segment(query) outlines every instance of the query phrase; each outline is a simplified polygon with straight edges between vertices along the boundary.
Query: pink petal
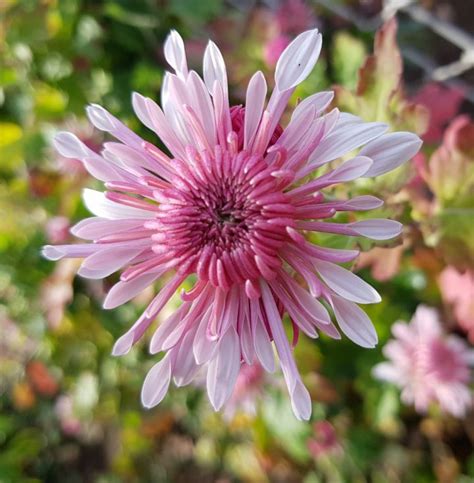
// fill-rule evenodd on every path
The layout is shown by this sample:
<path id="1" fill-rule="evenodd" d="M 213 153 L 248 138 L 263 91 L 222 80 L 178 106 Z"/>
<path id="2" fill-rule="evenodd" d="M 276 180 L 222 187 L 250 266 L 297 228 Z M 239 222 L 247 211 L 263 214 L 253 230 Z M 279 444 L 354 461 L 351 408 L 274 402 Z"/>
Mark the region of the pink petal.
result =
<path id="1" fill-rule="evenodd" d="M 189 317 L 184 317 L 173 329 L 163 342 L 162 345 L 161 350 L 166 351 L 172 348 L 178 344 L 183 337 L 183 334 L 187 333 L 192 323 L 189 319 Z"/>
<path id="2" fill-rule="evenodd" d="M 150 113 L 148 109 L 147 102 L 149 99 L 136 92 L 132 92 L 132 105 L 135 113 L 142 123 L 151 130 L 154 130 L 154 123 L 151 117 Z"/>
<path id="3" fill-rule="evenodd" d="M 55 261 L 64 258 L 85 258 L 101 249 L 101 247 L 97 245 L 89 244 L 72 244 L 70 245 L 58 245 L 54 246 L 48 245 L 44 246 L 42 250 L 42 255 L 47 259 Z"/>
<path id="4" fill-rule="evenodd" d="M 117 128 L 117 124 L 115 121 L 114 116 L 110 115 L 103 107 L 96 104 L 93 104 L 86 109 L 88 114 L 89 118 L 96 128 L 103 131 L 111 132 Z"/>
<path id="5" fill-rule="evenodd" d="M 342 234 L 350 236 L 363 236 L 377 240 L 383 240 L 392 238 L 399 235 L 402 229 L 402 225 L 398 221 L 383 219 L 371 219 L 358 222 L 343 224 L 329 222 L 309 221 L 299 221 L 296 226 L 300 229 L 326 233 L 333 233 Z"/>
<path id="6" fill-rule="evenodd" d="M 112 355 L 117 356 L 121 356 L 127 354 L 136 342 L 140 340 L 142 336 L 147 329 L 149 327 L 153 320 L 149 318 L 148 319 L 144 313 L 139 318 L 128 331 L 119 338 L 115 343 L 112 350 Z"/>
<path id="7" fill-rule="evenodd" d="M 253 341 L 256 354 L 263 368 L 268 372 L 272 373 L 275 369 L 275 364 L 273 351 L 271 342 L 261 316 L 259 305 L 261 303 L 257 300 L 252 300 L 251 305 L 251 325 L 253 333 Z"/>
<path id="8" fill-rule="evenodd" d="M 105 278 L 121 268 L 143 251 L 143 247 L 136 247 L 130 246 L 132 247 L 105 248 L 91 255 L 84 260 L 78 272 L 78 274 L 87 278 L 96 279 Z"/>
<path id="9" fill-rule="evenodd" d="M 186 315 L 189 308 L 190 308 L 190 304 L 183 304 L 172 314 L 163 321 L 159 325 L 155 331 L 150 341 L 149 350 L 151 354 L 155 354 L 163 350 L 163 345 L 165 341 L 173 331 L 176 327 Z"/>
<path id="10" fill-rule="evenodd" d="M 151 99 L 144 97 L 137 93 L 133 93 L 132 98 L 133 107 L 137 116 L 143 124 L 156 133 L 170 151 L 175 157 L 185 157 L 185 151 L 181 141 L 180 141 L 171 127 L 161 108 Z"/>
<path id="11" fill-rule="evenodd" d="M 188 273 L 185 271 L 181 272 L 177 271 L 167 282 L 161 289 L 159 293 L 155 297 L 152 301 L 147 308 L 145 312 L 148 317 L 155 317 L 159 313 L 169 300 L 174 294 L 178 288 L 184 281 L 188 277 Z M 164 270 L 168 270 L 165 266 Z"/>
<path id="12" fill-rule="evenodd" d="M 330 173 L 329 172 L 328 180 L 332 183 L 342 183 L 355 180 L 364 175 L 367 171 L 371 167 L 373 163 L 371 159 L 367 157 L 361 156 L 357 156 L 343 163 Z"/>
<path id="13" fill-rule="evenodd" d="M 334 92 L 330 91 L 323 91 L 312 95 L 302 100 L 296 107 L 291 117 L 291 120 L 302 115 L 310 108 L 314 108 L 317 115 L 325 109 L 331 102 L 334 97 Z"/>
<path id="14" fill-rule="evenodd" d="M 252 77 L 249 83 L 246 96 L 244 127 L 244 148 L 247 148 L 251 143 L 255 135 L 260 122 L 264 106 L 267 90 L 267 86 L 265 78 L 259 70 Z"/>
<path id="15" fill-rule="evenodd" d="M 176 30 L 172 30 L 168 36 L 165 41 L 164 46 L 164 54 L 167 61 L 177 74 L 183 77 L 187 75 L 187 65 L 185 49 L 183 39 Z"/>
<path id="16" fill-rule="evenodd" d="M 313 261 L 317 270 L 321 277 L 327 285 L 339 295 L 348 300 L 359 303 L 377 303 L 381 301 L 381 297 L 376 290 L 356 275 L 348 270 L 338 265 L 329 262 L 318 260 Z"/>
<path id="17" fill-rule="evenodd" d="M 103 237 L 114 234 L 143 227 L 143 220 L 109 220 L 104 218 L 94 217 L 90 217 L 82 220 L 72 227 L 70 231 L 74 236 L 89 240 L 96 240 Z"/>
<path id="18" fill-rule="evenodd" d="M 332 296 L 331 299 L 335 315 L 338 322 L 339 326 L 346 336 L 350 338 L 354 342 L 359 345 L 366 348 L 374 348 L 378 341 L 376 332 L 370 320 L 364 311 L 357 305 L 342 298 L 336 296 Z"/>
<path id="19" fill-rule="evenodd" d="M 200 77 L 192 70 L 188 77 L 188 84 L 191 88 L 190 97 L 191 105 L 197 114 L 201 122 L 210 145 L 213 146 L 217 143 L 216 136 L 216 130 L 215 121 L 211 99 L 205 85 Z"/>
<path id="20" fill-rule="evenodd" d="M 322 44 L 322 38 L 317 29 L 304 32 L 296 37 L 286 48 L 281 55 L 276 65 L 275 78 L 275 83 L 278 90 L 282 92 L 292 88 L 299 84 L 306 79 L 315 66 L 321 50 Z"/>
<path id="21" fill-rule="evenodd" d="M 65 253 L 60 249 L 59 249 L 55 246 L 49 245 L 47 245 L 42 248 L 42 256 L 47 259 L 52 261 L 56 261 L 61 259 L 65 257 Z"/>
<path id="22" fill-rule="evenodd" d="M 343 113 L 340 112 L 339 109 L 335 108 L 328 113 L 324 115 L 321 119 L 323 119 L 325 123 L 325 129 L 324 127 L 325 136 L 328 136 L 340 121 L 340 118 Z"/>
<path id="23" fill-rule="evenodd" d="M 302 287 L 291 277 L 285 274 L 284 279 L 290 294 L 298 305 L 300 305 L 305 312 L 312 318 L 314 324 L 320 327 L 331 323 L 330 317 L 325 307 L 314 297 Z"/>
<path id="24" fill-rule="evenodd" d="M 355 115 L 345 112 L 341 112 L 337 123 L 337 130 L 340 131 L 354 125 L 363 123 L 364 121 L 359 117 Z"/>
<path id="25" fill-rule="evenodd" d="M 147 272 L 127 282 L 121 281 L 113 286 L 108 293 L 104 301 L 103 306 L 106 309 L 112 309 L 117 307 L 132 299 L 155 281 L 162 274 L 159 272 L 148 273 Z"/>
<path id="26" fill-rule="evenodd" d="M 289 152 L 293 149 L 300 149 L 302 140 L 305 136 L 306 132 L 312 128 L 312 125 L 315 118 L 315 107 L 310 107 L 303 113 L 292 120 L 285 129 L 275 145 L 277 146 L 281 146 Z"/>
<path id="27" fill-rule="evenodd" d="M 223 91 L 224 97 L 227 98 L 228 89 L 226 69 L 224 59 L 219 49 L 213 41 L 209 41 L 204 54 L 203 65 L 203 69 L 204 81 L 209 92 L 212 94 L 214 89 L 214 82 L 218 81 Z"/>
<path id="28" fill-rule="evenodd" d="M 216 127 L 217 127 L 219 143 L 222 145 L 227 145 L 227 135 L 231 129 L 231 122 L 228 102 L 228 98 L 220 82 L 216 80 L 214 83 L 212 90 L 212 94 L 214 107 L 214 112 Z"/>
<path id="29" fill-rule="evenodd" d="M 96 153 L 89 148 L 73 134 L 69 132 L 58 132 L 55 136 L 53 142 L 54 146 L 59 153 L 63 156 L 69 158 L 74 158 L 81 159 L 85 157 L 96 155 Z"/>
<path id="30" fill-rule="evenodd" d="M 306 243 L 307 251 L 312 256 L 321 260 L 329 261 L 335 263 L 345 263 L 353 260 L 361 253 L 357 250 L 336 249 L 327 247 L 318 246 L 314 244 Z"/>
<path id="31" fill-rule="evenodd" d="M 284 166 L 287 170 L 288 169 L 294 173 L 296 170 L 296 176 L 293 174 L 295 180 L 301 179 L 299 168 L 306 163 L 309 156 L 314 150 L 324 136 L 326 125 L 324 118 L 317 118 L 309 124 L 308 129 L 303 128 L 301 134 L 298 138 L 298 143 L 292 145 L 291 151 L 287 154 L 288 158 Z M 302 116 L 297 119 L 303 118 L 303 114 Z"/>
<path id="32" fill-rule="evenodd" d="M 268 102 L 267 107 L 262 116 L 262 119 L 256 135 L 254 146 L 254 152 L 261 154 L 263 154 L 267 148 L 269 142 L 278 124 L 291 96 L 293 89 L 289 89 L 283 92 L 282 92 L 275 86 Z M 255 150 L 255 146 L 259 146 L 257 150 Z"/>
<path id="33" fill-rule="evenodd" d="M 254 355 L 255 351 L 254 350 L 253 338 L 250 323 L 249 317 L 247 315 L 242 321 L 239 334 L 240 338 L 242 356 L 245 361 L 249 365 L 253 365 Z"/>
<path id="34" fill-rule="evenodd" d="M 350 152 L 360 146 L 382 135 L 387 129 L 387 125 L 382 123 L 369 123 L 361 122 L 342 129 L 338 124 L 334 129 L 320 144 L 311 156 L 310 163 L 319 166 L 342 156 Z"/>
<path id="35" fill-rule="evenodd" d="M 198 372 L 199 368 L 195 361 L 192 348 L 196 330 L 189 330 L 183 338 L 180 344 L 173 376 L 175 384 L 179 387 L 187 385 L 192 381 Z"/>
<path id="36" fill-rule="evenodd" d="M 120 169 L 108 163 L 99 155 L 89 148 L 77 138 L 74 134 L 66 132 L 59 132 L 54 139 L 54 145 L 58 152 L 65 157 L 81 160 L 89 173 L 97 179 L 102 181 L 123 180 L 124 176 Z"/>
<path id="37" fill-rule="evenodd" d="M 171 373 L 172 371 L 170 354 L 168 353 L 161 361 L 154 365 L 152 369 L 148 373 L 144 381 L 141 394 L 142 403 L 146 408 L 150 408 L 159 404 L 167 393 L 171 378 Z"/>
<path id="38" fill-rule="evenodd" d="M 359 155 L 367 156 L 373 159 L 374 163 L 365 175 L 365 177 L 372 177 L 381 175 L 390 171 L 396 168 L 408 160 L 414 157 L 419 150 L 422 144 L 421 139 L 413 133 L 405 132 L 395 132 L 386 134 L 369 143 L 360 151 Z"/>
<path id="39" fill-rule="evenodd" d="M 102 107 L 96 104 L 91 104 L 86 109 L 87 115 L 94 126 L 103 131 L 110 132 L 115 137 L 126 144 L 129 144 L 130 146 L 139 148 L 142 146 L 143 140 L 114 116 Z"/>
<path id="40" fill-rule="evenodd" d="M 150 207 L 150 211 L 138 208 L 127 206 L 110 200 L 105 197 L 105 193 L 86 188 L 83 192 L 83 199 L 86 206 L 90 212 L 99 217 L 118 220 L 121 219 L 144 219 L 153 218 L 155 213 L 151 204 Z"/>
<path id="41" fill-rule="evenodd" d="M 316 323 L 315 319 L 304 309 L 297 299 L 294 299 L 285 292 L 278 282 L 273 282 L 271 285 L 275 293 L 283 305 L 294 323 L 296 323 L 301 330 L 307 335 L 312 338 L 317 338 L 318 336 L 317 332 L 314 327 Z"/>
<path id="42" fill-rule="evenodd" d="M 301 196 L 313 193 L 325 187 L 335 184 L 348 182 L 359 178 L 365 174 L 372 164 L 372 160 L 370 158 L 358 156 L 343 163 L 334 170 L 327 173 L 313 180 L 301 185 L 289 193 L 293 196 Z"/>
<path id="43" fill-rule="evenodd" d="M 284 330 L 282 321 L 280 316 L 272 294 L 266 282 L 261 280 L 262 298 L 268 320 L 276 347 L 279 355 L 281 368 L 290 394 L 293 410 L 297 418 L 307 420 L 311 414 L 311 399 L 306 389 L 302 383 Z"/>
<path id="44" fill-rule="evenodd" d="M 149 159 L 145 157 L 144 151 L 116 142 L 108 142 L 103 145 L 105 149 L 103 152 L 104 158 L 107 154 L 109 159 L 114 159 L 115 162 L 119 162 L 121 166 L 132 174 L 134 178 L 138 176 L 149 175 L 149 170 L 156 171 L 156 168 L 160 169 L 161 167 L 158 161 L 153 162 Z M 146 167 L 148 171 L 144 169 Z M 109 155 L 110 152 L 112 156 Z"/>
<path id="45" fill-rule="evenodd" d="M 298 420 L 308 421 L 310 419 L 312 411 L 312 404 L 311 397 L 307 389 L 301 380 L 296 380 L 295 386 L 291 395 L 291 402 L 293 411 Z"/>
<path id="46" fill-rule="evenodd" d="M 219 411 L 232 394 L 240 368 L 240 349 L 238 336 L 234 328 L 230 327 L 220 340 L 216 356 L 209 362 L 207 377 L 207 390 L 210 401 L 216 411 Z"/>
<path id="47" fill-rule="evenodd" d="M 195 360 L 198 365 L 202 365 L 212 359 L 218 346 L 216 338 L 212 340 L 208 337 L 207 332 L 208 325 L 212 312 L 212 307 L 209 308 L 204 315 L 201 320 L 194 339 L 193 348 L 193 352 Z"/>
<path id="48" fill-rule="evenodd" d="M 397 221 L 386 219 L 368 219 L 350 224 L 353 231 L 362 236 L 376 240 L 385 240 L 393 238 L 399 235 L 402 231 L 403 225 Z"/>
<path id="49" fill-rule="evenodd" d="M 350 199 L 341 203 L 339 207 L 336 207 L 337 211 L 366 211 L 376 209 L 382 206 L 384 202 L 376 197 L 369 195 L 362 195 Z"/>

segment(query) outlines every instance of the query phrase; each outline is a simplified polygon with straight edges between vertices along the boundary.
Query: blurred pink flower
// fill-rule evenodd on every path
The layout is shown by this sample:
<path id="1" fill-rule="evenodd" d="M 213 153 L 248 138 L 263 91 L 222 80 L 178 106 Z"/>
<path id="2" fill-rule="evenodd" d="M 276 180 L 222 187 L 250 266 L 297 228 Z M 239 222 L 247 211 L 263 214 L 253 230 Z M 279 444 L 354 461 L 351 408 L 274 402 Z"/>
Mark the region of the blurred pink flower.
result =
<path id="1" fill-rule="evenodd" d="M 374 369 L 375 377 L 393 383 L 402 389 L 401 398 L 405 404 L 414 404 L 416 410 L 421 413 L 425 413 L 433 402 L 439 404 L 442 410 L 457 417 L 463 417 L 472 404 L 472 394 L 469 387 L 470 377 L 470 367 L 474 362 L 474 351 L 467 346 L 463 340 L 453 335 L 445 336 L 442 329 L 436 310 L 423 306 L 419 306 L 410 324 L 399 322 L 393 325 L 392 330 L 395 339 L 387 343 L 383 350 L 384 355 L 391 361 L 378 364 Z"/>
<path id="2" fill-rule="evenodd" d="M 463 273 L 458 272 L 454 267 L 446 267 L 440 275 L 439 281 L 443 298 L 446 303 L 453 306 L 454 315 L 459 325 L 468 335 L 470 340 L 474 345 L 474 273 L 470 271 Z"/>
<path id="3" fill-rule="evenodd" d="M 427 131 L 422 137 L 427 143 L 435 143 L 440 141 L 443 136 L 443 133 L 447 125 L 457 114 L 464 99 L 464 94 L 461 89 L 450 87 L 444 87 L 436 83 L 430 83 L 424 85 L 420 91 L 410 100 L 416 104 L 420 104 L 426 107 L 430 113 L 429 126 Z"/>
<path id="4" fill-rule="evenodd" d="M 49 242 L 55 244 L 60 243 L 64 243 L 69 237 L 70 220 L 64 216 L 56 216 L 51 218 L 47 221 L 45 229 L 47 238 Z"/>
<path id="5" fill-rule="evenodd" d="M 217 46 L 210 41 L 204 55 L 204 82 L 195 71 L 188 71 L 183 39 L 173 31 L 164 44 L 165 57 L 176 73 L 166 73 L 162 89 L 163 110 L 150 99 L 135 93 L 132 102 L 138 118 L 161 138 L 170 155 L 140 138 L 101 106 L 93 105 L 87 109 L 92 124 L 122 141 L 106 143 L 100 156 L 70 133 L 59 133 L 54 143 L 64 157 L 81 159 L 87 169 L 107 187 L 106 193 L 85 189 L 84 202 L 94 215 L 73 227 L 73 234 L 94 243 L 46 246 L 43 253 L 48 259 L 84 258 L 78 274 L 98 280 L 124 268 L 119 282 L 110 289 L 103 306 L 108 310 L 120 306 L 166 275 L 164 286 L 129 331 L 117 340 L 112 354 L 125 355 L 142 336 L 174 294 L 187 281 L 196 283 L 190 291 L 181 291 L 182 305 L 158 327 L 150 342 L 150 353 L 167 352 L 149 372 L 143 384 L 142 403 L 149 408 L 163 400 L 172 378 L 177 386 L 189 385 L 202 368 L 207 374 L 207 392 L 213 408 L 220 410 L 232 395 L 242 363 L 250 365 L 259 362 L 269 373 L 275 370 L 272 340 L 276 347 L 295 415 L 302 420 L 310 418 L 312 403 L 295 363 L 282 319 L 286 312 L 292 320 L 296 338 L 300 330 L 315 339 L 319 329 L 335 339 L 341 337 L 325 306 L 318 299 L 331 306 L 342 332 L 358 344 L 371 348 L 378 342 L 376 332 L 364 311 L 356 304 L 377 303 L 381 297 L 370 285 L 340 265 L 356 259 L 358 250 L 340 250 L 312 244 L 306 239 L 306 232 L 320 232 L 387 240 L 401 233 L 401 223 L 385 219 L 372 219 L 344 224 L 328 222 L 338 211 L 367 211 L 381 206 L 382 201 L 370 195 L 346 200 L 326 200 L 320 190 L 332 185 L 386 173 L 414 156 L 422 142 L 412 133 L 388 133 L 384 123 L 365 123 L 358 117 L 335 110 L 324 114 L 334 95 L 330 91 L 312 95 L 297 106 L 285 131 L 278 124 L 295 87 L 310 74 L 318 58 L 323 40 L 316 29 L 300 34 L 281 54 L 275 70 L 275 87 L 265 108 L 267 85 L 262 72 L 257 72 L 249 82 L 245 111 L 229 107 L 226 64 Z M 308 181 L 308 174 L 364 145 L 357 156 Z M 307 283 L 309 291 L 297 282 L 296 273 Z"/>
<path id="6" fill-rule="evenodd" d="M 329 421 L 324 420 L 315 422 L 313 426 L 314 430 L 314 436 L 308 440 L 307 445 L 312 456 L 316 458 L 323 456 L 328 456 L 340 454 L 342 453 L 342 447 L 338 439 L 334 426 Z"/>
<path id="7" fill-rule="evenodd" d="M 274 67 L 282 53 L 289 44 L 291 40 L 287 35 L 281 34 L 276 37 L 271 39 L 265 44 L 263 53 L 263 57 L 266 64 L 270 67 Z"/>

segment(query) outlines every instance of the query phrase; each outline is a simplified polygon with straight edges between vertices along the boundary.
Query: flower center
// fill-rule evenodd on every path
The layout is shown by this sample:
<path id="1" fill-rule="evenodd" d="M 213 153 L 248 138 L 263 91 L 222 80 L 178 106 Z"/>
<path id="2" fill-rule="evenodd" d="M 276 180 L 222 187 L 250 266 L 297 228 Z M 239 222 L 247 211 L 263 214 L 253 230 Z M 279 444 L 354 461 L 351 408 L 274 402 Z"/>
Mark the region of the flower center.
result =
<path id="1" fill-rule="evenodd" d="M 186 169 L 184 163 L 177 162 L 184 171 L 172 181 L 173 188 L 162 191 L 157 219 L 154 225 L 155 233 L 152 238 L 155 242 L 154 250 L 184 262 L 192 260 L 199 279 L 228 290 L 233 284 L 257 279 L 262 276 L 267 279 L 273 278 L 282 264 L 277 252 L 288 238 L 286 227 L 292 225 L 293 206 L 280 187 L 280 179 L 271 175 L 275 168 L 269 168 L 263 158 L 249 155 L 245 151 L 235 154 L 216 148 L 213 158 L 207 160 L 195 153 L 193 171 Z"/>
<path id="2" fill-rule="evenodd" d="M 212 184 L 204 188 L 194 199 L 194 203 L 199 213 L 191 224 L 201 233 L 201 245 L 212 244 L 218 256 L 224 251 L 233 249 L 245 242 L 252 227 L 253 221 L 257 219 L 261 212 L 261 208 L 254 202 L 246 197 L 245 187 L 240 184 L 234 185 L 235 180 L 222 180 L 222 184 Z"/>
<path id="3" fill-rule="evenodd" d="M 280 248 L 288 239 L 286 228 L 293 225 L 294 208 L 283 191 L 286 184 L 277 173 L 283 159 L 276 154 L 274 161 L 270 166 L 264 158 L 240 149 L 241 140 L 238 127 L 242 122 L 243 110 L 234 111 L 233 124 L 236 142 L 226 150 L 217 145 L 212 153 L 187 150 L 187 161 L 174 160 L 177 174 L 171 182 L 172 187 L 157 194 L 159 206 L 153 228 L 154 251 L 184 264 L 191 264 L 190 270 L 195 270 L 200 281 L 209 281 L 212 285 L 227 290 L 235 284 L 258 280 L 261 276 L 267 279 L 275 277 L 282 263 L 278 254 Z"/>

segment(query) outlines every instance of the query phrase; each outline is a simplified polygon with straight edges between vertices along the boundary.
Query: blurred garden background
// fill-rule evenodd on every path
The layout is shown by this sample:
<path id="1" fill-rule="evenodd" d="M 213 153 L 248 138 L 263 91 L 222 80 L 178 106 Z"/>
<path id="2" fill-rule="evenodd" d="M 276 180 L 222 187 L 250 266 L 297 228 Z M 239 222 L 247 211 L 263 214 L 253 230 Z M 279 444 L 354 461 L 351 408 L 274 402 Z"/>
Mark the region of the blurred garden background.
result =
<path id="1" fill-rule="evenodd" d="M 423 411 L 406 401 L 398 387 L 377 378 L 373 367 L 388 359 L 383 347 L 393 338 L 392 325 L 399 320 L 408 323 L 421 305 L 420 317 L 439 318 L 442 340 L 460 339 L 474 349 L 474 2 L 462 0 L 385 1 L 221 0 L 0 0 L 0 482 L 208 482 L 257 481 L 296 482 L 474 482 L 474 410 L 453 416 L 447 404 L 432 403 Z M 172 27 L 183 35 L 192 68 L 201 71 L 202 53 L 209 37 L 222 48 L 230 77 L 232 105 L 243 102 L 248 79 L 258 69 L 271 81 L 278 55 L 300 31 L 316 27 L 323 32 L 323 52 L 315 70 L 297 89 L 292 103 L 319 90 L 335 89 L 334 106 L 370 121 L 386 121 L 392 129 L 414 131 L 425 140 L 421 153 L 403 167 L 374 181 L 363 180 L 350 186 L 350 194 L 375 194 L 386 201 L 382 214 L 405 224 L 403 235 L 391 243 L 362 244 L 366 252 L 353 269 L 380 291 L 383 302 L 366 308 L 381 339 L 376 349 L 363 349 L 346 340 L 301 339 L 294 353 L 313 400 L 313 419 L 307 423 L 295 420 L 280 374 L 266 375 L 257 367 L 240 378 L 230 406 L 221 414 L 213 412 L 201 388 L 172 389 L 160 406 L 147 412 L 139 404 L 143 376 L 156 361 L 143 342 L 122 359 L 110 356 L 114 340 L 133 322 L 153 294 L 144 293 L 123 307 L 105 312 L 100 305 L 115 277 L 103 282 L 74 277 L 80 260 L 45 261 L 40 255 L 42 244 L 71 242 L 70 225 L 88 215 L 81 201 L 82 188 L 96 186 L 79 161 L 59 157 L 50 144 L 57 130 L 71 130 L 92 149 L 99 150 L 103 137 L 86 122 L 84 107 L 99 102 L 149 141 L 156 141 L 131 113 L 132 90 L 158 100 L 165 67 L 162 42 Z M 423 387 L 430 383 L 421 374 L 416 383 Z M 441 353 L 439 364 L 448 363 Z"/>

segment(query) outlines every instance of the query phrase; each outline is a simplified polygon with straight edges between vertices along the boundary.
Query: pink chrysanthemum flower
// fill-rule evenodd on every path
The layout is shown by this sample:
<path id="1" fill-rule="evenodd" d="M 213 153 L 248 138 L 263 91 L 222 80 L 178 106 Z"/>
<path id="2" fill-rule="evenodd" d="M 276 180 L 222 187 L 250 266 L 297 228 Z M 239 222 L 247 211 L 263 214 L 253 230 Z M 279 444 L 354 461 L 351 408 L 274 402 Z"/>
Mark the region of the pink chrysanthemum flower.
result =
<path id="1" fill-rule="evenodd" d="M 395 339 L 387 343 L 383 350 L 384 354 L 391 361 L 378 364 L 374 369 L 374 377 L 391 382 L 402 389 L 401 399 L 407 404 L 414 404 L 416 410 L 421 413 L 426 412 L 430 405 L 435 403 L 439 404 L 442 410 L 457 417 L 463 417 L 472 403 L 472 394 L 469 388 L 470 374 L 470 367 L 474 362 L 474 350 L 468 348 L 463 340 L 455 336 L 444 336 L 436 310 L 423 306 L 419 306 L 410 324 L 399 322 L 393 325 L 392 330 Z"/>
<path id="2" fill-rule="evenodd" d="M 216 45 L 210 41 L 204 55 L 204 82 L 195 71 L 188 71 L 183 40 L 173 31 L 164 45 L 165 57 L 175 72 L 166 74 L 162 90 L 162 109 L 150 99 L 134 93 L 133 105 L 138 118 L 161 138 L 169 154 L 140 138 L 104 109 L 94 104 L 86 109 L 92 123 L 121 142 L 106 142 L 100 156 L 69 133 L 59 133 L 54 142 L 62 155 L 81 159 L 91 174 L 105 183 L 106 193 L 85 189 L 84 203 L 96 217 L 83 220 L 72 229 L 74 235 L 95 243 L 44 247 L 47 258 L 85 257 L 79 272 L 84 277 L 103 278 L 122 268 L 121 279 L 108 293 L 103 307 L 110 310 L 126 302 L 165 275 L 166 283 L 131 329 L 114 344 L 113 355 L 125 354 L 141 337 L 182 283 L 192 279 L 194 288 L 181 294 L 183 304 L 157 328 L 150 342 L 150 353 L 166 352 L 164 356 L 151 370 L 144 381 L 142 403 L 149 408 L 162 401 L 172 378 L 179 387 L 190 383 L 201 367 L 207 374 L 207 391 L 213 407 L 218 411 L 231 396 L 241 365 L 259 361 L 267 371 L 274 371 L 273 341 L 297 418 L 309 419 L 312 402 L 298 372 L 282 320 L 286 312 L 291 320 L 296 341 L 299 330 L 315 339 L 319 329 L 335 339 L 340 337 L 325 305 L 332 307 L 340 328 L 347 336 L 364 347 L 374 347 L 378 338 L 365 312 L 355 304 L 380 302 L 379 293 L 354 274 L 338 264 L 356 259 L 358 251 L 331 249 L 309 243 L 305 234 L 310 231 L 370 237 L 381 241 L 399 235 L 402 226 L 396 221 L 376 219 L 345 224 L 325 222 L 339 211 L 371 210 L 383 202 L 369 195 L 346 200 L 326 200 L 319 190 L 331 185 L 385 173 L 412 157 L 420 148 L 420 140 L 411 133 L 388 133 L 385 123 L 366 123 L 352 115 L 326 110 L 334 95 L 323 91 L 304 100 L 296 108 L 284 131 L 278 123 L 296 86 L 306 78 L 315 65 L 321 49 L 321 38 L 316 29 L 302 33 L 284 50 L 276 66 L 275 87 L 266 105 L 267 83 L 260 71 L 249 82 L 245 107 L 230 107 L 224 59 Z M 318 169 L 365 144 L 358 155 L 322 175 L 308 179 Z M 296 281 L 302 277 L 305 287 Z"/>
<path id="3" fill-rule="evenodd" d="M 463 273 L 459 272 L 453 266 L 448 266 L 440 273 L 439 282 L 443 299 L 448 304 L 452 304 L 454 315 L 459 325 L 468 335 L 470 342 L 474 344 L 474 272 L 469 270 Z"/>

